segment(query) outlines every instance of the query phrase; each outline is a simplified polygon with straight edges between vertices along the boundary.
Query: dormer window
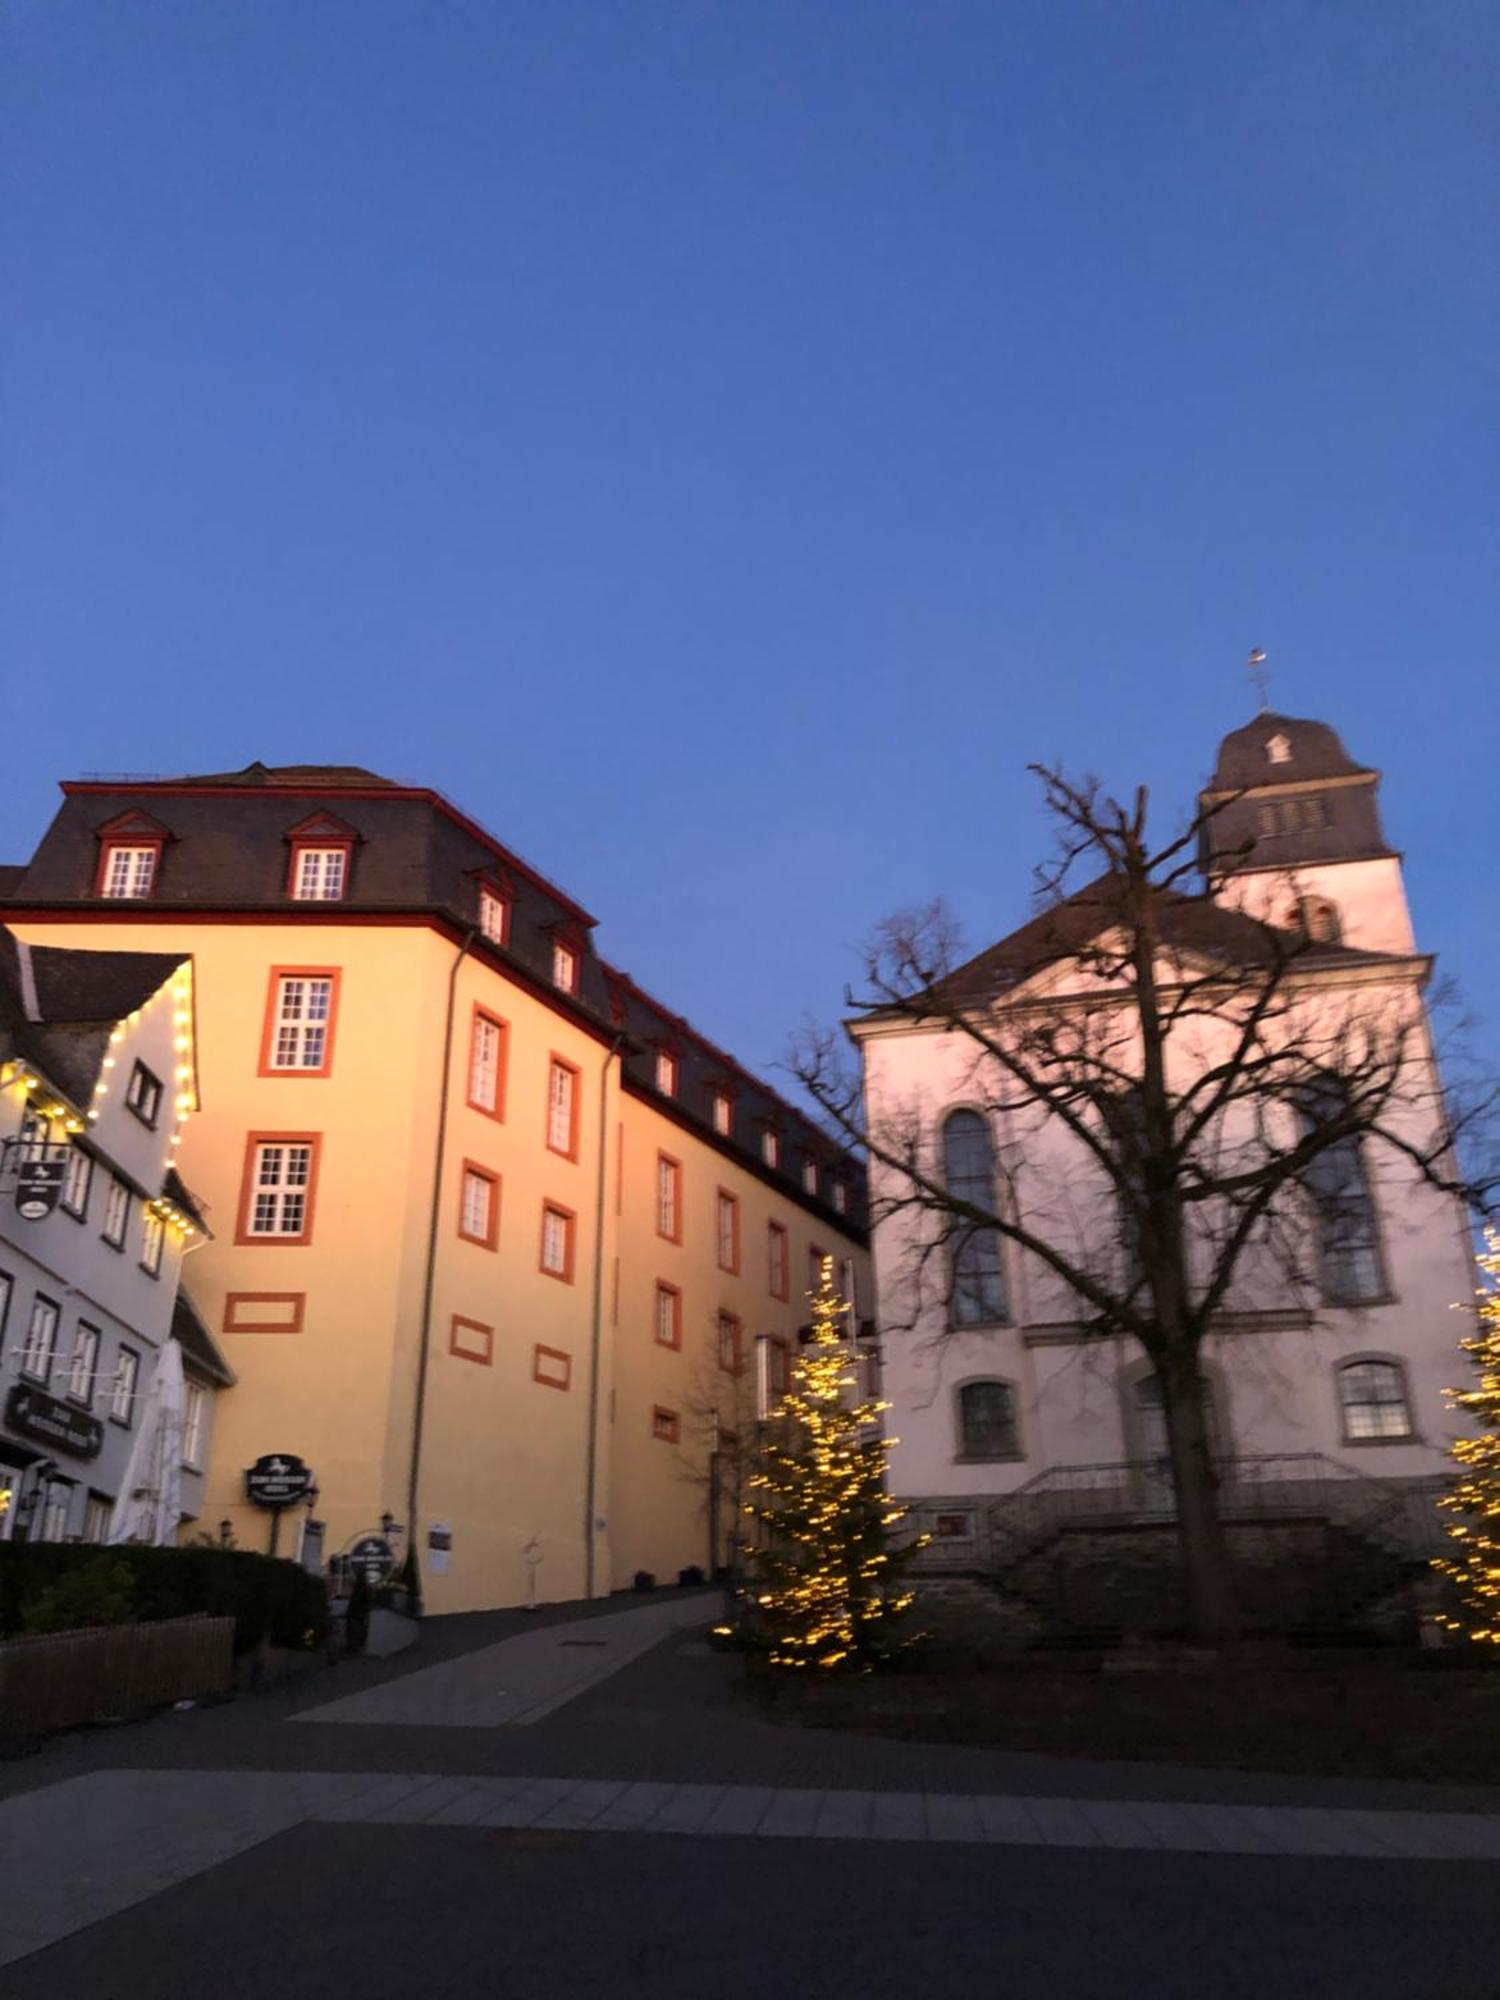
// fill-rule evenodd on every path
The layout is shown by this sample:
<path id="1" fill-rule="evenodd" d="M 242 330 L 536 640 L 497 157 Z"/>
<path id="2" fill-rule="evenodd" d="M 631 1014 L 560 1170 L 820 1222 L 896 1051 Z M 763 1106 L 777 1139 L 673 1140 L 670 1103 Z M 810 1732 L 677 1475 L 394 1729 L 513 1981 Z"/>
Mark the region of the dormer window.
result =
<path id="1" fill-rule="evenodd" d="M 578 952 L 569 942 L 554 938 L 552 950 L 552 981 L 559 990 L 571 994 L 577 993 L 580 961 Z"/>
<path id="2" fill-rule="evenodd" d="M 100 893 L 108 899 L 143 899 L 150 895 L 154 884 L 160 848 L 156 845 L 131 845 L 110 843 L 104 849 Z"/>
<path id="3" fill-rule="evenodd" d="M 343 846 L 304 846 L 293 849 L 292 897 L 297 900 L 330 901 L 341 900 L 344 896 L 348 867 L 348 849 Z"/>
<path id="4" fill-rule="evenodd" d="M 482 883 L 479 889 L 479 927 L 483 936 L 490 942 L 503 947 L 509 943 L 511 903 L 496 889 Z"/>
<path id="5" fill-rule="evenodd" d="M 676 1057 L 668 1051 L 660 1050 L 656 1054 L 655 1071 L 655 1087 L 662 1096 L 672 1097 L 676 1095 L 678 1080 L 678 1065 Z"/>
<path id="6" fill-rule="evenodd" d="M 1266 740 L 1265 748 L 1267 759 L 1272 765 L 1290 762 L 1292 753 L 1290 740 L 1284 733 L 1278 732 Z"/>
<path id="7" fill-rule="evenodd" d="M 843 1214 L 847 1212 L 847 1191 L 846 1184 L 841 1180 L 835 1180 L 832 1186 L 832 1205 L 838 1213 Z"/>
<path id="8" fill-rule="evenodd" d="M 815 1160 L 809 1158 L 804 1162 L 802 1172 L 802 1184 L 804 1192 L 813 1196 L 817 1196 L 819 1184 L 818 1166 Z"/>
<path id="9" fill-rule="evenodd" d="M 761 1156 L 764 1164 L 769 1168 L 779 1169 L 781 1161 L 781 1152 L 780 1135 L 774 1129 L 764 1129 L 761 1136 Z"/>
<path id="10" fill-rule="evenodd" d="M 717 1089 L 712 1095 L 712 1121 L 715 1132 L 722 1136 L 729 1136 L 732 1129 L 732 1100 L 727 1092 Z"/>

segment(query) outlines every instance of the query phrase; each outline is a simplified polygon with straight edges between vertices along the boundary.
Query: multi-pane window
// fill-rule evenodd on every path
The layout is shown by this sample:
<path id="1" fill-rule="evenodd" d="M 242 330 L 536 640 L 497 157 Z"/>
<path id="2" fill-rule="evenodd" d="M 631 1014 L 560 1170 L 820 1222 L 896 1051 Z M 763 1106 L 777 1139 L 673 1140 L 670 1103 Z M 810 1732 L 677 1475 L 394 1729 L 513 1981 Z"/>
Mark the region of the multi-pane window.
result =
<path id="1" fill-rule="evenodd" d="M 545 1203 L 542 1213 L 541 1250 L 540 1264 L 543 1272 L 558 1278 L 570 1280 L 573 1276 L 574 1218 L 570 1212 L 552 1203 Z"/>
<path id="2" fill-rule="evenodd" d="M 766 1365 L 766 1387 L 769 1400 L 778 1400 L 786 1394 L 790 1378 L 790 1352 L 788 1342 L 784 1339 L 773 1336 L 767 1338 L 765 1345 Z"/>
<path id="3" fill-rule="evenodd" d="M 652 1436 L 659 1441 L 675 1443 L 680 1439 L 680 1418 L 676 1411 L 660 1406 L 654 1406 L 652 1416 Z"/>
<path id="4" fill-rule="evenodd" d="M 681 1346 L 681 1294 L 676 1288 L 659 1283 L 656 1288 L 655 1300 L 654 1333 L 657 1344 L 675 1349 Z"/>
<path id="5" fill-rule="evenodd" d="M 86 1500 L 82 1524 L 82 1540 L 87 1543 L 102 1544 L 107 1540 L 112 1514 L 111 1501 L 101 1495 L 89 1494 Z"/>
<path id="6" fill-rule="evenodd" d="M 481 885 L 479 892 L 479 926 L 483 936 L 495 945 L 505 946 L 509 939 L 510 902 L 490 887 Z"/>
<path id="7" fill-rule="evenodd" d="M 62 1207 L 79 1219 L 83 1219 L 86 1215 L 93 1170 L 92 1158 L 75 1145 L 71 1148 L 66 1165 L 60 1199 Z"/>
<path id="8" fill-rule="evenodd" d="M 468 1101 L 470 1105 L 498 1118 L 502 1115 L 503 1064 L 505 1031 L 503 1023 L 476 1009 L 472 1021 L 468 1085 Z"/>
<path id="9" fill-rule="evenodd" d="M 246 1233 L 255 1238 L 302 1238 L 306 1233 L 315 1148 L 313 1141 L 278 1141 L 261 1142 L 253 1147 Z"/>
<path id="10" fill-rule="evenodd" d="M 716 1197 L 716 1230 L 717 1260 L 720 1269 L 732 1273 L 737 1272 L 739 1267 L 739 1203 L 737 1197 L 721 1190 Z"/>
<path id="11" fill-rule="evenodd" d="M 333 901 L 343 897 L 348 871 L 348 849 L 343 846 L 301 846 L 295 852 L 292 893 L 295 900 Z"/>
<path id="12" fill-rule="evenodd" d="M 572 1158 L 576 1150 L 577 1072 L 572 1066 L 555 1056 L 549 1063 L 547 1112 L 547 1145 L 550 1150 Z"/>
<path id="13" fill-rule="evenodd" d="M 739 1374 L 743 1360 L 742 1345 L 742 1329 L 740 1320 L 733 1314 L 720 1312 L 717 1322 L 717 1342 L 718 1362 L 721 1369 L 732 1374 Z"/>
<path id="14" fill-rule="evenodd" d="M 552 955 L 552 977 L 554 985 L 564 992 L 576 993 L 578 984 L 579 954 L 571 944 L 559 939 L 554 939 Z"/>
<path id="15" fill-rule="evenodd" d="M 112 899 L 139 899 L 149 896 L 154 882 L 158 851 L 155 845 L 138 846 L 115 844 L 107 849 L 102 878 L 102 895 Z"/>
<path id="16" fill-rule="evenodd" d="M 802 1172 L 802 1185 L 805 1193 L 815 1196 L 818 1192 L 819 1180 L 817 1163 L 811 1159 L 804 1161 Z"/>
<path id="17" fill-rule="evenodd" d="M 1314 1212 L 1323 1296 L 1331 1305 L 1352 1305 L 1381 1298 L 1385 1292 L 1376 1209 L 1368 1183 L 1359 1136 L 1350 1133 L 1324 1146 L 1310 1161 L 1304 1177 Z M 1344 1087 L 1337 1078 L 1326 1077 L 1303 1093 L 1297 1111 L 1304 1134 L 1313 1133 L 1342 1116 L 1346 1102 Z"/>
<path id="18" fill-rule="evenodd" d="M 715 1132 L 724 1136 L 730 1135 L 732 1127 L 732 1102 L 727 1092 L 715 1091 L 712 1100 L 712 1121 Z"/>
<path id="19" fill-rule="evenodd" d="M 677 1090 L 678 1068 L 676 1057 L 667 1051 L 658 1051 L 655 1060 L 655 1086 L 658 1092 L 666 1096 L 675 1096 Z"/>
<path id="20" fill-rule="evenodd" d="M 771 1221 L 768 1225 L 768 1288 L 772 1296 L 784 1300 L 788 1297 L 789 1283 L 789 1249 L 788 1232 L 784 1226 Z"/>
<path id="21" fill-rule="evenodd" d="M 659 1153 L 657 1168 L 657 1234 L 674 1242 L 681 1241 L 681 1168 L 679 1162 Z"/>
<path id="22" fill-rule="evenodd" d="M 832 1205 L 837 1212 L 843 1215 L 847 1210 L 847 1185 L 842 1179 L 833 1181 L 831 1192 Z"/>
<path id="23" fill-rule="evenodd" d="M 979 1381 L 963 1385 L 958 1392 L 960 1455 L 967 1459 L 1004 1459 L 1019 1455 L 1014 1393 L 1010 1385 L 1000 1381 Z"/>
<path id="24" fill-rule="evenodd" d="M 105 1241 L 115 1248 L 121 1248 L 124 1243 L 130 1204 L 130 1191 L 127 1185 L 116 1177 L 111 1177 L 106 1204 L 102 1235 Z"/>
<path id="25" fill-rule="evenodd" d="M 331 974 L 299 974 L 280 975 L 276 981 L 269 1068 L 279 1071 L 321 1072 L 326 1071 L 333 1010 L 334 980 Z"/>
<path id="26" fill-rule="evenodd" d="M 961 1326 L 995 1324 L 1009 1317 L 998 1232 L 965 1220 L 957 1225 L 951 1256 L 951 1309 L 954 1323 Z M 953 1197 L 971 1206 L 993 1214 L 996 1200 L 993 1152 L 986 1120 L 975 1110 L 956 1110 L 944 1122 L 942 1136 L 945 1187 Z"/>
<path id="27" fill-rule="evenodd" d="M 187 1383 L 185 1390 L 182 1460 L 189 1468 L 199 1467 L 202 1461 L 208 1393 L 201 1384 Z"/>
<path id="28" fill-rule="evenodd" d="M 100 1347 L 100 1329 L 80 1319 L 77 1326 L 70 1363 L 66 1393 L 69 1399 L 86 1407 L 91 1403 Z"/>
<path id="29" fill-rule="evenodd" d="M 62 1541 L 67 1534 L 67 1520 L 73 1493 L 72 1482 L 53 1480 L 45 1486 L 37 1539 L 44 1541 Z"/>
<path id="30" fill-rule="evenodd" d="M 142 1211 L 142 1238 L 139 1264 L 153 1277 L 159 1274 L 162 1259 L 165 1230 L 165 1223 L 161 1215 L 148 1208 Z"/>
<path id="31" fill-rule="evenodd" d="M 780 1135 L 773 1130 L 765 1129 L 761 1136 L 761 1156 L 764 1164 L 772 1169 L 780 1168 Z"/>
<path id="32" fill-rule="evenodd" d="M 55 1352 L 59 1313 L 58 1305 L 41 1295 L 37 1295 L 34 1300 L 20 1357 L 20 1372 L 33 1379 L 44 1382 L 49 1378 Z"/>
<path id="33" fill-rule="evenodd" d="M 139 1374 L 139 1355 L 132 1349 L 122 1346 L 119 1353 L 111 1391 L 110 1414 L 112 1420 L 128 1427 L 133 1421 Z"/>
<path id="34" fill-rule="evenodd" d="M 1395 1361 L 1364 1360 L 1346 1363 L 1337 1370 L 1337 1386 L 1346 1442 L 1408 1439 L 1414 1434 L 1402 1367 Z"/>
<path id="35" fill-rule="evenodd" d="M 147 1066 L 138 1060 L 134 1065 L 126 1090 L 125 1101 L 127 1108 L 150 1128 L 155 1126 L 160 1108 L 162 1093 L 162 1083 Z"/>
<path id="36" fill-rule="evenodd" d="M 482 1169 L 466 1164 L 461 1178 L 460 1234 L 467 1239 L 489 1248 L 495 1247 L 497 1238 L 498 1204 L 498 1189 L 495 1177 Z"/>

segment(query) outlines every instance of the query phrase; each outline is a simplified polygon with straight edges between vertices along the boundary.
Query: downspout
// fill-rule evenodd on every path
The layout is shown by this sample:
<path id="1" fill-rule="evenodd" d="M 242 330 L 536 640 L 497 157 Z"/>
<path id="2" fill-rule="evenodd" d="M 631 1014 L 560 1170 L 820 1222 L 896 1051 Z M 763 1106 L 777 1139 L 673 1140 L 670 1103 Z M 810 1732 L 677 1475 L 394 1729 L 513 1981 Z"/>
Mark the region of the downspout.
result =
<path id="1" fill-rule="evenodd" d="M 598 1457 L 599 1363 L 602 1334 L 602 1301 L 607 1162 L 607 1094 L 609 1070 L 618 1055 L 624 1039 L 623 1033 L 616 1035 L 601 1065 L 599 1103 L 600 1121 L 595 1223 L 595 1258 L 591 1326 L 584 1513 L 585 1597 L 591 1600 L 596 1592 L 595 1523 Z"/>
<path id="2" fill-rule="evenodd" d="M 445 1151 L 458 974 L 477 934 L 477 927 L 469 927 L 451 967 L 449 975 L 442 1070 L 417 1367 L 407 1499 L 408 1564 L 411 1576 L 413 1600 L 420 1605 L 420 1576 L 418 1558 L 418 1504 L 433 1296 L 434 1292 L 443 1164 Z"/>

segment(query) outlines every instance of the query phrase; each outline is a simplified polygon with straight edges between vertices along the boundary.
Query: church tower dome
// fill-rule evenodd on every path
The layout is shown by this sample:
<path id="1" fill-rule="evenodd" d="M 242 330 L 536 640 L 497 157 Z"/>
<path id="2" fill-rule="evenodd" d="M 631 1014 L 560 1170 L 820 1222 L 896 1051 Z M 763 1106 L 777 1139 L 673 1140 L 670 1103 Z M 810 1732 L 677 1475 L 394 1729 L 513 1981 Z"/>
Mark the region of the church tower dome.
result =
<path id="1" fill-rule="evenodd" d="M 1221 742 L 1212 779 L 1200 796 L 1200 806 L 1223 805 L 1201 837 L 1201 859 L 1208 864 L 1210 843 L 1219 868 L 1232 853 L 1235 872 L 1343 862 L 1391 856 L 1382 831 L 1376 796 L 1379 773 L 1351 759 L 1336 731 L 1326 723 L 1263 711 L 1250 723 L 1231 732 Z"/>

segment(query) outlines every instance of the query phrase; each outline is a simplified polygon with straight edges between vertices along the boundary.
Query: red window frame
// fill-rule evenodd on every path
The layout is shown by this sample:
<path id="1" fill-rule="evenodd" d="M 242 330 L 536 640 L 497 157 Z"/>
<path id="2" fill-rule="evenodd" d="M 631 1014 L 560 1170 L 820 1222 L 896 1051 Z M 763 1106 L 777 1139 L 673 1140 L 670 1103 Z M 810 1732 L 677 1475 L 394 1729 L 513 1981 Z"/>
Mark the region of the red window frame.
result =
<path id="1" fill-rule="evenodd" d="M 659 1150 L 657 1156 L 657 1170 L 653 1191 L 656 1232 L 659 1238 L 677 1245 L 683 1242 L 683 1210 L 684 1174 L 681 1160 Z M 673 1207 L 675 1227 L 671 1232 L 662 1228 L 661 1174 L 664 1166 L 670 1168 L 673 1178 Z"/>
<path id="2" fill-rule="evenodd" d="M 102 837 L 93 893 L 96 898 L 116 902 L 143 902 L 151 900 L 159 884 L 167 835 L 148 832 L 133 834 L 124 833 Z M 145 895 L 136 897 L 107 897 L 106 888 L 113 853 L 121 849 L 149 849 L 153 851 L 151 882 Z"/>
<path id="3" fill-rule="evenodd" d="M 675 1099 L 678 1094 L 680 1078 L 680 1060 L 670 1049 L 658 1048 L 655 1053 L 653 1072 L 654 1086 L 659 1094 Z"/>
<path id="4" fill-rule="evenodd" d="M 355 842 L 354 838 L 331 835 L 296 837 L 289 840 L 289 860 L 284 893 L 289 900 L 314 904 L 343 902 L 348 901 L 352 878 Z M 335 897 L 300 897 L 296 892 L 302 854 L 310 850 L 343 852 L 344 862 L 339 895 Z"/>
<path id="5" fill-rule="evenodd" d="M 662 1348 L 680 1351 L 682 1343 L 682 1295 L 679 1288 L 665 1281 L 657 1280 L 653 1300 L 653 1344 Z M 661 1336 L 661 1303 L 664 1298 L 670 1300 L 670 1320 L 671 1338 L 663 1340 Z"/>
<path id="6" fill-rule="evenodd" d="M 464 1087 L 466 1105 L 502 1124 L 505 1119 L 510 1029 L 508 1021 L 476 1002 L 471 1009 L 470 1029 Z M 473 1095 L 475 1046 L 478 1024 L 482 1020 L 498 1031 L 499 1043 L 496 1065 L 495 1103 L 493 1107 L 485 1105 Z"/>
<path id="7" fill-rule="evenodd" d="M 512 894 L 493 880 L 481 878 L 477 884 L 476 899 L 476 920 L 481 938 L 501 949 L 510 946 L 514 899 Z M 498 938 L 483 925 L 486 898 L 499 905 L 501 914 Z"/>
<path id="8" fill-rule="evenodd" d="M 255 1131 L 247 1134 L 244 1150 L 235 1242 L 239 1247 L 283 1248 L 304 1247 L 312 1241 L 323 1136 L 321 1132 Z M 306 1145 L 312 1148 L 303 1214 L 303 1226 L 299 1234 L 272 1234 L 252 1233 L 249 1228 L 255 1192 L 255 1161 L 258 1148 L 266 1145 Z"/>
<path id="9" fill-rule="evenodd" d="M 737 1377 L 743 1372 L 745 1360 L 743 1329 L 743 1322 L 737 1314 L 722 1309 L 717 1315 L 716 1326 L 717 1360 L 720 1371 Z M 726 1345 L 730 1358 L 726 1360 Z"/>
<path id="10" fill-rule="evenodd" d="M 494 1327 L 461 1314 L 454 1313 L 450 1321 L 449 1353 L 455 1357 L 480 1365 L 491 1366 L 493 1362 Z M 483 1338 L 473 1346 L 462 1344 L 460 1336 L 460 1330 Z"/>
<path id="11" fill-rule="evenodd" d="M 818 1244 L 809 1242 L 808 1251 L 808 1295 L 816 1295 L 821 1286 L 822 1278 L 821 1266 L 824 1258 L 830 1254 Z"/>
<path id="12" fill-rule="evenodd" d="M 576 1162 L 579 1156 L 581 1071 L 579 1067 L 556 1051 L 549 1051 L 545 1109 L 544 1142 L 547 1150 L 557 1156 Z M 565 1071 L 571 1076 L 572 1086 L 569 1107 L 569 1129 L 566 1150 L 553 1144 L 552 1131 L 552 1081 L 555 1068 Z"/>
<path id="13" fill-rule="evenodd" d="M 533 1352 L 532 1378 L 535 1383 L 565 1392 L 571 1390 L 571 1353 L 536 1342 Z M 549 1371 L 544 1367 L 546 1363 L 561 1364 L 560 1368 Z"/>
<path id="14" fill-rule="evenodd" d="M 789 1297 L 790 1269 L 789 1233 L 785 1225 L 771 1220 L 767 1226 L 767 1282 L 770 1296 L 786 1302 Z M 778 1263 L 780 1272 L 780 1282 L 778 1287 L 777 1279 Z"/>
<path id="15" fill-rule="evenodd" d="M 651 1417 L 651 1433 L 654 1440 L 674 1444 L 680 1443 L 680 1416 L 677 1411 L 660 1405 L 653 1407 Z"/>
<path id="16" fill-rule="evenodd" d="M 274 965 L 270 968 L 257 1075 L 263 1078 L 310 1079 L 325 1078 L 331 1075 L 341 990 L 341 967 L 323 966 Z M 279 1017 L 279 989 L 282 981 L 293 978 L 330 980 L 331 988 L 322 1062 L 317 1068 L 276 1066 L 272 1060 Z"/>
<path id="17" fill-rule="evenodd" d="M 581 946 L 575 937 L 554 934 L 551 940 L 552 948 L 552 983 L 556 990 L 576 997 L 580 990 L 583 954 Z M 569 968 L 568 977 L 565 981 L 557 977 L 559 953 L 566 955 Z"/>
<path id="18" fill-rule="evenodd" d="M 555 1200 L 543 1198 L 538 1252 L 540 1274 L 571 1285 L 575 1279 L 576 1253 L 576 1212 Z M 545 1260 L 547 1221 L 549 1214 L 562 1218 L 564 1225 L 564 1267 L 561 1272 L 550 1268 Z"/>
<path id="19" fill-rule="evenodd" d="M 789 1340 L 781 1336 L 768 1336 L 766 1386 L 768 1395 L 773 1398 L 781 1398 L 787 1392 L 790 1378 L 791 1352 Z"/>
<path id="20" fill-rule="evenodd" d="M 716 1190 L 715 1211 L 715 1244 L 717 1265 L 720 1270 L 731 1275 L 738 1275 L 741 1261 L 740 1204 L 738 1195 L 720 1185 Z M 723 1223 L 726 1211 L 724 1204 L 728 1204 L 729 1230 L 729 1261 L 725 1261 Z"/>
<path id="21" fill-rule="evenodd" d="M 500 1214 L 501 1178 L 500 1173 L 466 1157 L 461 1164 L 458 1195 L 457 1232 L 460 1239 L 491 1251 L 497 1250 Z M 467 1177 L 471 1174 L 488 1183 L 490 1191 L 488 1229 L 484 1235 L 472 1233 L 465 1226 L 464 1215 Z"/>

